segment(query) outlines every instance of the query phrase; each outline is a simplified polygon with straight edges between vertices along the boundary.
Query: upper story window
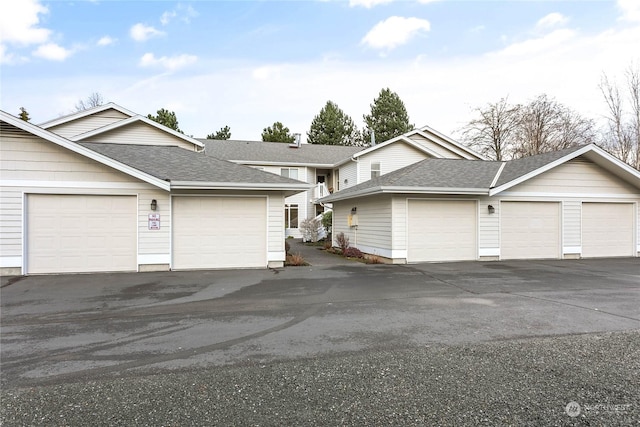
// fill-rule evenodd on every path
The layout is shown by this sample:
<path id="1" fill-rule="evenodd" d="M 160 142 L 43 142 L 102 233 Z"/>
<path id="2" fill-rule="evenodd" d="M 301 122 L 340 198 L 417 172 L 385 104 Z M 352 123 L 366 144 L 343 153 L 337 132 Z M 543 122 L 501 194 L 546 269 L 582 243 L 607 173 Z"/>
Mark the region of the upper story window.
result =
<path id="1" fill-rule="evenodd" d="M 290 178 L 298 180 L 298 169 L 296 168 L 281 168 L 281 176 Z"/>
<path id="2" fill-rule="evenodd" d="M 373 162 L 375 163 L 371 163 L 371 179 L 378 177 L 381 175 L 380 162 Z"/>

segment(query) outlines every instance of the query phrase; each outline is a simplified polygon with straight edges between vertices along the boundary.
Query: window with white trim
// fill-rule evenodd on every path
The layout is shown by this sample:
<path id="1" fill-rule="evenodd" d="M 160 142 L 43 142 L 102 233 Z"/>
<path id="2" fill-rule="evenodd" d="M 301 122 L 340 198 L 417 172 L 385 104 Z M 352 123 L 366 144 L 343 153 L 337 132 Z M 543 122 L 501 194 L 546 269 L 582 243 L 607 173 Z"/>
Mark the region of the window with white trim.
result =
<path id="1" fill-rule="evenodd" d="M 298 214 L 299 210 L 297 204 L 285 204 L 285 228 L 298 228 Z"/>
<path id="2" fill-rule="evenodd" d="M 375 163 L 371 163 L 371 179 L 378 177 L 381 175 L 381 171 L 380 162 L 373 162 Z"/>
<path id="3" fill-rule="evenodd" d="M 296 168 L 281 168 L 281 176 L 290 178 L 298 180 L 298 169 Z"/>

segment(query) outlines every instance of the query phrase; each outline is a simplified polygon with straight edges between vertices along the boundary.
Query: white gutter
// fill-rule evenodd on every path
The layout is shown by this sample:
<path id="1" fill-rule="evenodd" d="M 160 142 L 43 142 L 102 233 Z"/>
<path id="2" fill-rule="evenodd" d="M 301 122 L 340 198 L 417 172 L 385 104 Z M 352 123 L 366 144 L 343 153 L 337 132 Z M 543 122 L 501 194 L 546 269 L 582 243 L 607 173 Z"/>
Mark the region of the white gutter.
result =
<path id="1" fill-rule="evenodd" d="M 411 187 L 389 186 L 378 186 L 352 192 L 348 192 L 340 196 L 338 191 L 335 197 L 332 195 L 319 200 L 323 203 L 331 203 L 335 201 L 344 200 L 371 195 L 392 193 L 413 194 L 442 194 L 465 195 L 489 195 L 489 189 L 485 188 L 458 188 L 436 187 Z"/>
<path id="2" fill-rule="evenodd" d="M 189 181 L 171 181 L 170 186 L 171 190 L 178 189 L 216 189 L 221 190 L 225 189 L 244 190 L 284 190 L 305 191 L 313 187 L 313 185 L 308 183 L 298 184 L 280 184 L 258 183 L 245 183 L 223 182 L 211 182 Z"/>
<path id="3" fill-rule="evenodd" d="M 491 184 L 490 183 L 490 188 L 496 187 L 495 186 L 502 172 L 506 165 L 506 162 L 502 162 L 502 163 L 493 180 Z"/>

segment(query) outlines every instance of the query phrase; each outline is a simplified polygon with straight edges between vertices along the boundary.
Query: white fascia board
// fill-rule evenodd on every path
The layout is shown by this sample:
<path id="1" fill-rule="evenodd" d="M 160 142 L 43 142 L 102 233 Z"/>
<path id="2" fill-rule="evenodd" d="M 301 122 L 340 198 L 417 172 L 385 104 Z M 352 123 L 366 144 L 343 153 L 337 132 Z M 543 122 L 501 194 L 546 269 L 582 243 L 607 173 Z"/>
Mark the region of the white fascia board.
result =
<path id="1" fill-rule="evenodd" d="M 502 162 L 502 163 L 495 176 L 490 185 L 490 188 L 493 188 L 497 182 L 502 172 L 506 165 L 506 162 Z"/>
<path id="2" fill-rule="evenodd" d="M 114 103 L 109 103 L 87 109 L 74 113 L 57 118 L 40 124 L 39 127 L 46 129 L 75 120 L 97 113 L 111 109 L 116 110 L 130 117 L 137 115 L 137 114 Z"/>
<path id="3" fill-rule="evenodd" d="M 98 153 L 73 142 L 37 126 L 29 123 L 0 110 L 0 118 L 4 121 L 14 126 L 41 138 L 88 158 L 148 183 L 166 191 L 170 191 L 170 184 L 167 182 L 124 164 L 104 155 Z"/>
<path id="4" fill-rule="evenodd" d="M 257 161 L 235 160 L 226 160 L 233 163 L 244 165 L 257 166 L 271 166 L 278 167 L 276 166 L 289 167 L 302 167 L 325 168 L 332 168 L 336 165 L 330 164 L 304 163 L 294 162 L 285 162 L 263 161 Z"/>
<path id="5" fill-rule="evenodd" d="M 340 195 L 340 191 L 319 200 L 321 202 L 331 202 L 378 194 L 421 194 L 430 195 L 434 194 L 441 195 L 488 195 L 489 191 L 485 188 L 456 188 L 434 187 L 414 187 L 392 186 L 376 186 Z"/>
<path id="6" fill-rule="evenodd" d="M 293 184 L 253 183 L 231 182 L 210 182 L 188 181 L 172 181 L 170 187 L 173 190 L 200 189 L 207 189 L 224 190 L 228 189 L 239 190 L 261 190 L 294 191 L 299 192 L 306 191 L 314 187 L 314 184 L 300 183 L 302 184 Z"/>
<path id="7" fill-rule="evenodd" d="M 451 144 L 455 146 L 477 159 L 484 160 L 488 160 L 486 157 L 476 152 L 470 148 L 463 145 L 451 138 L 428 126 L 424 126 L 419 129 L 419 134 L 424 137 L 425 136 L 424 131 L 427 131 L 433 134 Z"/>
<path id="8" fill-rule="evenodd" d="M 554 161 L 547 164 L 524 175 L 493 189 L 490 189 L 489 196 L 493 196 L 507 189 L 517 185 L 554 168 L 566 162 L 582 155 L 587 152 L 592 151 L 595 146 L 591 144 L 580 149 L 570 153 Z"/>
<path id="9" fill-rule="evenodd" d="M 590 156 L 589 153 L 585 153 L 589 159 L 600 165 L 605 164 L 614 166 L 625 175 L 630 175 L 631 178 L 636 180 L 636 185 L 640 184 L 640 171 L 632 167 L 609 153 L 603 149 L 595 145 L 593 145 L 589 151 L 594 154 Z"/>
<path id="10" fill-rule="evenodd" d="M 184 140 L 201 148 L 205 146 L 195 139 L 189 137 L 143 116 L 137 115 L 127 119 L 121 120 L 94 130 L 75 136 L 69 139 L 77 142 L 98 135 L 138 122 L 142 122 Z"/>
<path id="11" fill-rule="evenodd" d="M 412 131 L 407 133 L 391 139 L 384 142 L 368 148 L 362 151 L 355 153 L 351 158 L 356 158 L 361 157 L 372 152 L 385 147 L 391 144 L 396 142 L 401 141 L 411 146 L 416 149 L 436 158 L 442 158 L 443 156 L 428 148 L 414 141 L 407 136 L 407 134 L 414 134 L 419 131 Z"/>

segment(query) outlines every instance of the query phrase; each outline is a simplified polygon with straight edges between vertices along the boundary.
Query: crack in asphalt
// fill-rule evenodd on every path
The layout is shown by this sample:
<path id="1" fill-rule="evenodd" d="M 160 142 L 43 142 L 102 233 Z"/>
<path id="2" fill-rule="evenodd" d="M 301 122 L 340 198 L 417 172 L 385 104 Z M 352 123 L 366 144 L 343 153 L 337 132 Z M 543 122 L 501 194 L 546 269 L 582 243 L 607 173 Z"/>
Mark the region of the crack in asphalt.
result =
<path id="1" fill-rule="evenodd" d="M 640 322 L 640 319 L 632 317 L 614 313 L 599 309 L 582 306 L 581 305 L 564 302 L 551 299 L 528 295 L 510 292 L 501 292 L 504 294 L 513 295 L 525 298 L 548 302 L 571 307 L 578 308 L 586 310 L 593 312 L 601 313 L 613 316 L 638 322 Z"/>

